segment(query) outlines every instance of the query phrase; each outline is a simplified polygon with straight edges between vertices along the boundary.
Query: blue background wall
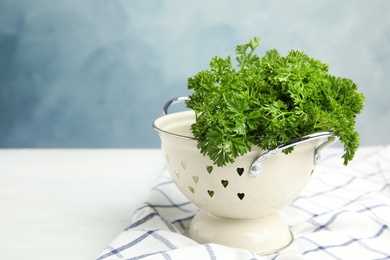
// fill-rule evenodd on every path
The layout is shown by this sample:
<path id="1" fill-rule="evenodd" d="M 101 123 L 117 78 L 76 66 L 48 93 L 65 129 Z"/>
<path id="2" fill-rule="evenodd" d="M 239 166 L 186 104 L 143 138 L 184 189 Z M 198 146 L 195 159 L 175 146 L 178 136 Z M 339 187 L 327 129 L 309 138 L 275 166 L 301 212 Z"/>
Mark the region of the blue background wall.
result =
<path id="1" fill-rule="evenodd" d="M 300 49 L 312 56 L 328 63 L 332 74 L 353 79 L 367 98 L 364 111 L 358 119 L 358 127 L 363 145 L 390 143 L 389 127 L 390 123 L 389 86 L 390 60 L 390 0 L 321 0 L 267 1 L 199 0 L 195 1 L 151 0 L 93 0 L 87 1 L 71 0 L 63 1 L 41 0 L 0 0 L 0 147 L 159 147 L 159 140 L 151 125 L 152 121 L 161 114 L 161 109 L 166 100 L 174 96 L 187 95 L 186 80 L 201 69 L 208 68 L 209 59 L 215 55 L 224 56 L 232 54 L 237 44 L 245 43 L 255 36 L 261 36 L 262 40 L 258 54 L 262 55 L 266 49 L 276 48 L 284 55 L 291 49 Z"/>

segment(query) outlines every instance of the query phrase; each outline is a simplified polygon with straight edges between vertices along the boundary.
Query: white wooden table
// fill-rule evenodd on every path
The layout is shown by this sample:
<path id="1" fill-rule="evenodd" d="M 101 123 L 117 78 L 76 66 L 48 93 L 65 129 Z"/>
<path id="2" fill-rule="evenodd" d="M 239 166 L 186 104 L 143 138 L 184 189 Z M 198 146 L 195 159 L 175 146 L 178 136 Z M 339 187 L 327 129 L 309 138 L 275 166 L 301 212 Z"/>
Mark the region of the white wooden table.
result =
<path id="1" fill-rule="evenodd" d="M 164 169 L 164 160 L 160 149 L 99 149 L 95 150 L 85 149 L 0 149 L 0 259 L 41 259 L 73 259 L 95 259 L 102 250 L 125 228 L 129 225 L 132 212 L 145 198 L 148 192 Z"/>
<path id="2" fill-rule="evenodd" d="M 158 181 L 165 168 L 164 158 L 160 149 L 70 150 L 24 150 L 0 149 L 0 260 L 29 259 L 83 260 L 94 259 L 127 227 L 132 223 L 132 212 L 153 193 L 151 189 Z M 328 149 L 309 184 L 299 198 L 291 205 L 283 209 L 285 214 L 291 217 L 287 219 L 296 238 L 279 259 L 292 259 L 291 255 L 316 259 L 346 259 L 383 259 L 389 256 L 390 226 L 390 195 L 389 191 L 390 169 L 390 146 L 361 147 L 352 163 L 346 167 L 341 166 L 342 149 Z M 155 197 L 157 205 L 161 204 L 161 197 L 171 203 L 168 194 L 160 194 L 158 190 L 153 190 L 161 196 Z M 150 245 L 144 242 L 143 247 L 150 249 Z M 175 189 L 173 182 L 170 182 L 171 188 Z M 187 256 L 189 252 L 182 251 Z"/>

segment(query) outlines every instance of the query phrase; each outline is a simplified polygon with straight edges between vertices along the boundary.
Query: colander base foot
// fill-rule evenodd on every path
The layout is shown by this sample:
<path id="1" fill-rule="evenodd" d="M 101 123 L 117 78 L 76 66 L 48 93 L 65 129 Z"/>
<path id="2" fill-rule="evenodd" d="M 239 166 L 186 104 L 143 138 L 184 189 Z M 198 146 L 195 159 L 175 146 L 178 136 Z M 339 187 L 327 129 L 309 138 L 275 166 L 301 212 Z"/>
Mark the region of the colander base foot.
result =
<path id="1" fill-rule="evenodd" d="M 289 245 L 293 241 L 293 236 L 289 228 L 284 221 L 281 216 L 277 213 L 260 218 L 250 219 L 234 219 L 218 217 L 201 210 L 194 218 L 191 223 L 187 234 L 189 237 L 201 244 L 210 243 L 215 243 L 237 248 L 245 249 L 260 255 L 270 254 L 279 251 Z"/>

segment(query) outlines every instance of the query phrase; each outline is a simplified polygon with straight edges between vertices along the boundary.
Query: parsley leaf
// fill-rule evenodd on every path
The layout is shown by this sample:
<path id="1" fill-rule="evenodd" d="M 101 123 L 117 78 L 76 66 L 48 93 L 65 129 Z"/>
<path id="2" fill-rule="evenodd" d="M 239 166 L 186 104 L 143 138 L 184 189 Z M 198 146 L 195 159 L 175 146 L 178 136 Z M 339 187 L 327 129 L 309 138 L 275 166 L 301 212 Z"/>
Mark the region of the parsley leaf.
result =
<path id="1" fill-rule="evenodd" d="M 201 71 L 188 79 L 188 89 L 194 90 L 185 104 L 196 112 L 196 121 L 191 127 L 192 133 L 198 140 L 198 147 L 203 154 L 209 156 L 217 166 L 221 166 L 234 162 L 235 158 L 250 152 L 253 146 L 257 146 L 265 150 L 273 149 L 282 144 L 299 137 L 321 131 L 330 131 L 335 133 L 343 144 L 345 152 L 343 156 L 345 165 L 352 159 L 359 145 L 359 136 L 355 129 L 356 115 L 360 113 L 363 108 L 364 95 L 357 92 L 357 85 L 350 79 L 332 76 L 328 72 L 328 65 L 310 57 L 302 51 L 292 50 L 285 56 L 281 56 L 277 50 L 268 50 L 262 58 L 253 53 L 259 45 L 260 37 L 256 37 L 248 43 L 236 46 L 236 60 L 238 64 L 238 68 L 233 67 L 230 56 L 225 58 L 217 57 L 212 58 L 210 62 L 210 69 Z"/>

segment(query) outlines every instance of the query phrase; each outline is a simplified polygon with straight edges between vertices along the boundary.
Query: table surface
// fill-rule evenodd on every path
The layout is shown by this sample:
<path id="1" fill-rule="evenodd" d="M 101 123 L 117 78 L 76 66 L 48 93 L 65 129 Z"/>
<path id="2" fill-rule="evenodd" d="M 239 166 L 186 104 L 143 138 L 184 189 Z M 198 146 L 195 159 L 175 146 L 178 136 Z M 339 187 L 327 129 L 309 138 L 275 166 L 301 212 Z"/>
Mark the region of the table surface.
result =
<path id="1" fill-rule="evenodd" d="M 126 228 L 132 223 L 132 214 L 147 198 L 165 170 L 165 159 L 160 149 L 0 149 L 0 259 L 73 259 L 95 259 Z M 356 248 L 368 254 L 382 256 L 388 254 L 388 241 L 390 237 L 388 217 L 390 213 L 389 179 L 390 175 L 390 146 L 364 147 L 359 150 L 355 159 L 348 167 L 341 167 L 341 149 L 330 149 L 326 151 L 314 177 L 310 182 L 302 196 L 290 206 L 284 209 L 294 230 L 296 237 L 289 250 L 323 253 L 328 255 L 351 245 L 349 250 L 356 255 Z M 317 244 L 318 237 L 322 235 L 329 241 L 330 234 L 334 235 L 328 244 Z M 319 229 L 325 232 L 313 232 Z"/>
<path id="2" fill-rule="evenodd" d="M 129 225 L 133 211 L 144 199 L 164 169 L 164 160 L 160 149 L 0 149 L 0 259 L 95 259 L 108 244 L 125 228 Z"/>

